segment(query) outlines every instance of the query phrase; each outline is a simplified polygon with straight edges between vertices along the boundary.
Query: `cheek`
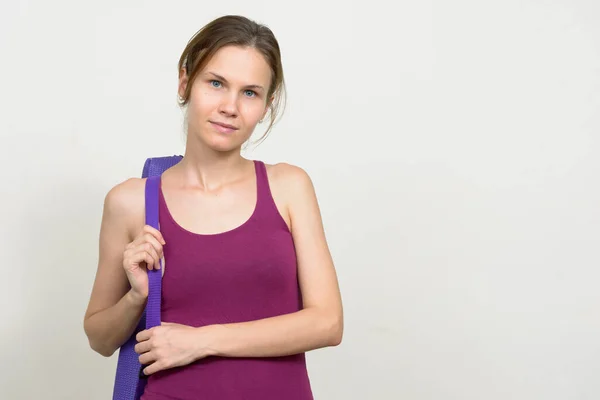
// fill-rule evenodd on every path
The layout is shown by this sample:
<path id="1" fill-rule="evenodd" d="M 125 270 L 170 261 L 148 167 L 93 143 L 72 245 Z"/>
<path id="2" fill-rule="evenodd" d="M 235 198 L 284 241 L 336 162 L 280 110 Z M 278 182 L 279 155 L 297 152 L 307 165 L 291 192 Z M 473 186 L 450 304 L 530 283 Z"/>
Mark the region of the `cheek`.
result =
<path id="1" fill-rule="evenodd" d="M 219 101 L 218 97 L 212 93 L 208 92 L 202 92 L 194 94 L 196 95 L 191 98 L 191 104 L 196 114 L 202 114 L 211 113 L 214 108 L 218 107 Z"/>
<path id="2" fill-rule="evenodd" d="M 240 107 L 240 111 L 245 117 L 249 121 L 259 121 L 262 116 L 263 111 L 264 107 L 263 103 L 255 100 L 256 101 L 248 101 L 243 103 Z"/>

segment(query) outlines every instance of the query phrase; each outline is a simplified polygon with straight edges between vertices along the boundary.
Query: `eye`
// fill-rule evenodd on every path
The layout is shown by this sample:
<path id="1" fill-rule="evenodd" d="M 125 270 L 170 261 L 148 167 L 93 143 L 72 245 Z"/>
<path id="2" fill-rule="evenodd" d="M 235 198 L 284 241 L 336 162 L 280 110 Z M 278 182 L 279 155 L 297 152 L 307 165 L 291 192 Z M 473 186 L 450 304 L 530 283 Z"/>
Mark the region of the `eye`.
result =
<path id="1" fill-rule="evenodd" d="M 220 87 L 221 83 L 220 81 L 216 80 L 211 80 L 210 83 L 212 86 L 216 88 L 216 87 Z M 214 83 L 217 83 L 218 85 L 219 86 L 215 86 Z"/>
<path id="2" fill-rule="evenodd" d="M 245 92 L 246 94 L 251 93 L 247 96 L 250 97 L 254 97 L 258 94 L 257 93 L 251 90 L 246 90 Z"/>

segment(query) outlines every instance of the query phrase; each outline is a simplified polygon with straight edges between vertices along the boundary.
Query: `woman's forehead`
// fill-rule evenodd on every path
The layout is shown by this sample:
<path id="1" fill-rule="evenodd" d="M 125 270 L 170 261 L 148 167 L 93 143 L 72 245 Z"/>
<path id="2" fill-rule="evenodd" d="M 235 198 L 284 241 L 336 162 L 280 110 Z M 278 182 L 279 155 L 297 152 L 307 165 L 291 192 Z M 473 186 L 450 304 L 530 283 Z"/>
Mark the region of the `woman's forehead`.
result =
<path id="1" fill-rule="evenodd" d="M 214 56 L 209 61 L 203 69 L 203 73 L 211 72 L 221 76 L 231 83 L 246 85 L 259 85 L 267 88 L 270 81 L 271 75 L 271 69 L 264 57 L 259 51 L 254 48 L 249 47 L 227 46 L 218 50 Z"/>

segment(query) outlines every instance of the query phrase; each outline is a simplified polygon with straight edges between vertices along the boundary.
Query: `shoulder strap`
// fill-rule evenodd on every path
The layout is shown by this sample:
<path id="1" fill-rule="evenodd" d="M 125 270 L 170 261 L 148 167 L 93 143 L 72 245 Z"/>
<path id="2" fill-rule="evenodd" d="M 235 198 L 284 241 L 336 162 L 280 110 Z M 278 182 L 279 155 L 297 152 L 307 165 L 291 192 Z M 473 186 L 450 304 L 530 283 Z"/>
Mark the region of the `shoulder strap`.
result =
<path id="1" fill-rule="evenodd" d="M 162 260 L 159 259 L 160 270 L 153 269 L 148 271 L 149 289 L 149 294 L 146 309 L 146 330 L 155 326 L 159 326 L 161 322 L 161 294 Z M 147 178 L 145 190 L 145 218 L 146 224 L 156 229 L 159 229 L 159 206 L 158 201 L 159 191 L 160 175 L 154 175 Z"/>
<path id="2" fill-rule="evenodd" d="M 159 270 L 148 271 L 149 285 L 149 297 L 146 307 L 138 325 L 132 335 L 120 348 L 113 391 L 113 400 L 139 400 L 143 394 L 147 380 L 143 372 L 144 366 L 139 363 L 139 356 L 135 351 L 135 345 L 137 344 L 136 335 L 139 331 L 161 325 L 161 283 L 163 266 L 161 261 Z M 146 224 L 158 229 L 159 214 L 158 201 L 160 175 L 167 169 L 181 161 L 182 156 L 175 155 L 162 157 L 147 158 L 142 171 L 142 177 L 147 178 L 145 190 L 145 204 Z"/>
<path id="3" fill-rule="evenodd" d="M 183 156 L 181 155 L 172 155 L 174 156 L 151 157 L 146 159 L 143 168 L 142 174 L 142 178 L 157 175 L 161 175 L 164 171 L 178 163 L 182 160 Z"/>
<path id="4" fill-rule="evenodd" d="M 146 224 L 159 230 L 159 211 L 158 202 L 160 178 L 163 172 L 181 161 L 183 157 L 182 155 L 174 155 L 172 156 L 152 157 L 146 159 L 142 173 L 142 177 L 147 177 L 145 194 L 146 214 Z M 149 295 L 145 313 L 146 329 L 160 325 L 161 321 L 161 291 L 162 269 L 163 269 L 162 260 L 159 260 L 160 269 L 156 270 L 148 271 L 149 287 Z"/>

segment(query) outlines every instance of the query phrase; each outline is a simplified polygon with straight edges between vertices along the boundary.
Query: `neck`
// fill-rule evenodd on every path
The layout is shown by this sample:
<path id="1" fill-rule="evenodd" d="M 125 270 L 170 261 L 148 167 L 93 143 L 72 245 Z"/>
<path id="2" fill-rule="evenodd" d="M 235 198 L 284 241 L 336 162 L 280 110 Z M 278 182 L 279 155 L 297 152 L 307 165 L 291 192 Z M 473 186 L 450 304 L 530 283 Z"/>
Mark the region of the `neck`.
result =
<path id="1" fill-rule="evenodd" d="M 199 190 L 208 191 L 215 191 L 228 184 L 238 180 L 246 176 L 249 172 L 250 166 L 253 162 L 242 157 L 239 148 L 230 152 L 218 152 L 198 143 L 190 147 L 189 141 L 183 159 L 172 169 L 177 171 L 178 179 L 178 186 Z"/>

